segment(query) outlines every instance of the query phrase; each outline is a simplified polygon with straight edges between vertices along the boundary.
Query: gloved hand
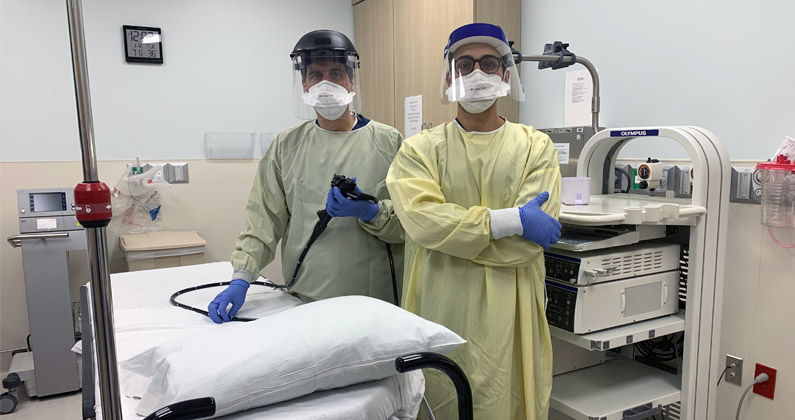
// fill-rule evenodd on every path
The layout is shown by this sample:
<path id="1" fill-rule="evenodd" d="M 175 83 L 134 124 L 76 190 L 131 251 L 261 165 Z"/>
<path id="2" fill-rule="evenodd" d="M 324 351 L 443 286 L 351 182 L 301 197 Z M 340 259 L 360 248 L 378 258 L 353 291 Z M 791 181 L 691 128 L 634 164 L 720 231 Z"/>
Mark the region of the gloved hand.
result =
<path id="1" fill-rule="evenodd" d="M 368 221 L 372 220 L 377 214 L 379 209 L 378 204 L 363 200 L 352 200 L 345 197 L 337 187 L 333 187 L 329 191 L 326 204 L 326 212 L 333 217 L 356 217 Z M 360 188 L 356 187 L 356 192 L 361 192 Z"/>
<path id="2" fill-rule="evenodd" d="M 549 197 L 549 192 L 544 192 L 523 206 L 519 207 L 519 211 L 523 230 L 522 237 L 539 245 L 546 250 L 550 248 L 551 244 L 557 243 L 561 235 L 561 224 L 555 219 L 547 214 L 541 209 L 541 205 L 546 202 Z"/>
<path id="3" fill-rule="evenodd" d="M 236 279 L 231 281 L 227 289 L 218 294 L 214 300 L 209 304 L 208 309 L 209 316 L 215 323 L 220 324 L 224 322 L 230 322 L 231 318 L 235 317 L 237 313 L 244 303 L 247 290 L 251 285 L 246 281 L 241 279 Z M 230 303 L 232 304 L 231 310 L 227 313 L 227 308 Z"/>

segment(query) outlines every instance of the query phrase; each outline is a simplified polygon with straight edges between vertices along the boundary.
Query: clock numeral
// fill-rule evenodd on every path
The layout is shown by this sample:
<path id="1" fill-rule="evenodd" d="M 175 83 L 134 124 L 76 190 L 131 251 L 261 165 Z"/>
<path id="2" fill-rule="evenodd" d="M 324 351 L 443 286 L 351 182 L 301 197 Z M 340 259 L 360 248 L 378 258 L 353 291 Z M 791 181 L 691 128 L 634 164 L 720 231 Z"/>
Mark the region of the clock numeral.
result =
<path id="1" fill-rule="evenodd" d="M 148 52 L 149 57 L 156 57 L 156 52 L 153 50 L 149 50 Z"/>

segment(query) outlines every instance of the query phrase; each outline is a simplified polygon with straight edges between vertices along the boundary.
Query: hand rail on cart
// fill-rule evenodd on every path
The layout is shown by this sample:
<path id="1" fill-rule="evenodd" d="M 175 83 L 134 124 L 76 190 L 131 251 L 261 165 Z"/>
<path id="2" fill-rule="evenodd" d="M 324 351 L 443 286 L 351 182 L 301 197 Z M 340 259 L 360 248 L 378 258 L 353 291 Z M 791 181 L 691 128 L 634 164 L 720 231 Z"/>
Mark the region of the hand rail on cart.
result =
<path id="1" fill-rule="evenodd" d="M 65 232 L 61 232 L 57 233 L 34 233 L 14 235 L 7 238 L 7 241 L 11 246 L 16 248 L 22 245 L 21 241 L 24 239 L 44 239 L 61 238 L 65 238 L 69 237 L 69 234 Z"/>

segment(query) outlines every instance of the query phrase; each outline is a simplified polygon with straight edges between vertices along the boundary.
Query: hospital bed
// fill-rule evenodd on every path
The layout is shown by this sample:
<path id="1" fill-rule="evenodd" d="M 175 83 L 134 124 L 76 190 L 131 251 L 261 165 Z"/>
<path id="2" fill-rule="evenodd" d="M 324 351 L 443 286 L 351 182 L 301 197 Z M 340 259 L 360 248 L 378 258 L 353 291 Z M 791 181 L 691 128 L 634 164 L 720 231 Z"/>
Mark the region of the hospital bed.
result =
<path id="1" fill-rule="evenodd" d="M 175 291 L 202 284 L 222 281 L 229 278 L 233 270 L 228 262 L 115 274 L 111 276 L 117 359 L 120 363 L 148 348 L 170 340 L 204 332 L 217 327 L 208 317 L 170 305 L 169 297 Z M 368 419 L 400 420 L 414 418 L 419 410 L 424 390 L 424 378 L 418 370 L 380 380 L 312 394 L 300 398 L 222 417 L 228 420 Z M 300 305 L 301 301 L 289 294 L 262 287 L 252 287 L 247 295 L 246 305 L 238 312 L 240 317 L 260 318 Z M 83 419 L 102 418 L 99 402 L 99 384 L 94 362 L 89 362 L 91 351 L 83 354 L 84 384 Z M 221 290 L 223 286 L 201 290 L 181 296 L 179 302 L 202 308 Z M 74 351 L 81 352 L 90 345 L 92 328 L 89 323 L 90 301 L 84 287 L 83 293 L 83 342 L 76 345 Z M 135 413 L 136 400 L 122 396 L 122 411 L 124 420 L 143 419 Z M 124 375 L 120 375 L 120 381 L 124 381 Z"/>

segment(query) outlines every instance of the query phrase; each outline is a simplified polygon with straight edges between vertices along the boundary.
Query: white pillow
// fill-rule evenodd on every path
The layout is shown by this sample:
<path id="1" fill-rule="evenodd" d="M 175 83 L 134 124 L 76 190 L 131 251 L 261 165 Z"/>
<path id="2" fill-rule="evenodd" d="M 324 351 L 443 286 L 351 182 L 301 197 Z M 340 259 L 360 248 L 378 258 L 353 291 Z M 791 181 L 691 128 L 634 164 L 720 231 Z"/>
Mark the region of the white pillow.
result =
<path id="1" fill-rule="evenodd" d="M 122 391 L 125 395 L 142 398 L 135 411 L 143 417 L 167 405 L 180 401 L 209 396 L 215 398 L 219 416 L 292 399 L 315 392 L 384 378 L 396 374 L 394 363 L 398 356 L 425 351 L 445 354 L 466 341 L 448 329 L 381 300 L 362 296 L 347 296 L 305 304 L 252 322 L 224 324 L 208 332 L 178 339 L 158 345 L 120 364 Z"/>

